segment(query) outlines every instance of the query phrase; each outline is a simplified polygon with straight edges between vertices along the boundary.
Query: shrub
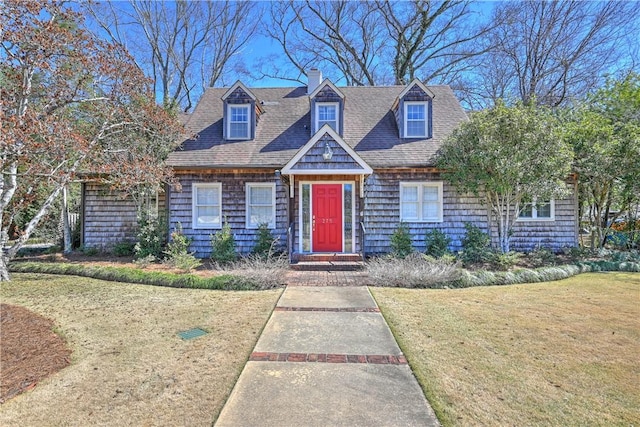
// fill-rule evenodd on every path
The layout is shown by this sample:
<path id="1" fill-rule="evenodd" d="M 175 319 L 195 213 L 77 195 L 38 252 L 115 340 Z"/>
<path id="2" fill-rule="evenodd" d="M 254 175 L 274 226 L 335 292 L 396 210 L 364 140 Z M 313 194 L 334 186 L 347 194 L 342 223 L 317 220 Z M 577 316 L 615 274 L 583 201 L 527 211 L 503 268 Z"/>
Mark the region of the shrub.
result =
<path id="1" fill-rule="evenodd" d="M 409 255 L 414 252 L 410 233 L 408 228 L 404 223 L 400 223 L 393 233 L 390 238 L 391 254 L 394 258 L 404 259 Z"/>
<path id="2" fill-rule="evenodd" d="M 461 271 L 456 264 L 450 261 L 442 259 L 438 259 L 417 253 L 412 253 L 401 259 L 390 257 L 384 257 L 374 258 L 368 261 L 366 267 L 367 272 L 373 284 L 379 286 L 389 286 L 413 288 L 425 288 L 442 287 L 444 284 L 458 280 L 461 274 Z"/>
<path id="3" fill-rule="evenodd" d="M 490 246 L 490 236 L 475 225 L 468 222 L 464 224 L 466 232 L 465 236 L 462 240 L 462 244 L 463 250 L 461 254 L 461 259 L 466 263 L 480 263 L 489 261 L 491 259 L 492 253 Z"/>
<path id="4" fill-rule="evenodd" d="M 167 244 L 167 248 L 164 253 L 166 256 L 166 263 L 175 268 L 188 272 L 198 267 L 202 264 L 201 260 L 197 259 L 193 254 L 188 252 L 188 248 L 193 240 L 184 235 L 181 224 L 178 222 L 175 230 L 171 234 L 171 241 Z"/>
<path id="5" fill-rule="evenodd" d="M 120 257 L 125 257 L 132 256 L 134 253 L 135 242 L 122 241 L 115 244 L 112 250 L 113 255 Z"/>
<path id="6" fill-rule="evenodd" d="M 211 243 L 212 249 L 211 258 L 215 263 L 224 264 L 237 260 L 236 243 L 230 226 L 226 220 L 221 230 L 215 234 L 211 236 Z"/>
<path id="7" fill-rule="evenodd" d="M 286 254 L 282 254 L 265 256 L 254 254 L 239 259 L 239 260 L 222 265 L 218 264 L 216 268 L 228 274 L 233 277 L 232 281 L 234 288 L 241 289 L 268 289 L 283 285 L 285 274 L 289 266 Z"/>
<path id="8" fill-rule="evenodd" d="M 504 253 L 494 253 L 491 260 L 493 265 L 497 268 L 501 270 L 508 270 L 519 262 L 522 256 L 522 254 L 518 252 L 511 251 Z"/>
<path id="9" fill-rule="evenodd" d="M 448 247 L 451 243 L 451 239 L 443 232 L 437 229 L 434 229 L 427 231 L 425 240 L 426 244 L 426 254 L 434 257 L 439 258 L 445 255 L 450 254 Z"/>
<path id="10" fill-rule="evenodd" d="M 256 242 L 252 250 L 252 254 L 259 256 L 259 257 L 268 258 L 274 254 L 276 254 L 280 251 L 277 250 L 278 238 L 273 236 L 270 229 L 269 230 L 268 225 L 263 223 L 259 227 L 257 231 Z"/>
<path id="11" fill-rule="evenodd" d="M 138 259 L 147 257 L 151 255 L 157 259 L 162 258 L 166 239 L 166 234 L 167 226 L 166 221 L 163 216 L 156 217 L 148 214 L 145 210 L 138 214 L 138 231 L 136 235 L 137 241 L 134 248 L 135 256 Z"/>
<path id="12" fill-rule="evenodd" d="M 95 256 L 99 254 L 100 252 L 100 250 L 98 248 L 94 247 L 84 247 L 84 246 L 80 248 L 80 251 L 83 255 L 88 256 Z"/>
<path id="13" fill-rule="evenodd" d="M 528 258 L 532 265 L 538 267 L 550 265 L 554 265 L 556 261 L 556 257 L 554 253 L 550 249 L 542 247 L 538 247 L 532 251 L 528 254 Z"/>

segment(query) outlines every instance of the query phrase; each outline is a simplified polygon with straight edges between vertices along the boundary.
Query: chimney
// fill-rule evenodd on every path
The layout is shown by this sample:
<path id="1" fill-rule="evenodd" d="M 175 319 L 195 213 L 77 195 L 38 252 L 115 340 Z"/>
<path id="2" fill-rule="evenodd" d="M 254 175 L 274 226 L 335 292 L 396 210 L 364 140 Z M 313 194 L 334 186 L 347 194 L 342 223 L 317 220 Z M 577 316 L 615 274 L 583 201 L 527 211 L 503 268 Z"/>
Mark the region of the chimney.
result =
<path id="1" fill-rule="evenodd" d="M 322 73 L 319 69 L 315 68 L 311 68 L 307 74 L 308 80 L 307 90 L 307 94 L 311 94 L 320 84 L 323 78 Z"/>

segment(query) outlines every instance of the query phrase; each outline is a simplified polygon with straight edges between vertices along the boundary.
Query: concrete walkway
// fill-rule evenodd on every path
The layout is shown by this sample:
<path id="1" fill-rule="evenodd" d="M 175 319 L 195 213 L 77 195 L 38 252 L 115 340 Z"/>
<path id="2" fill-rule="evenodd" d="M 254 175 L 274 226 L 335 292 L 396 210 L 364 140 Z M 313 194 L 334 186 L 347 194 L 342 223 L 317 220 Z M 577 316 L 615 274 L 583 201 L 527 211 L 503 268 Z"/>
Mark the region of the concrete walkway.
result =
<path id="1" fill-rule="evenodd" d="M 220 427 L 228 426 L 438 426 L 438 422 L 367 287 L 290 287 L 283 293 L 253 352 L 215 425 Z"/>

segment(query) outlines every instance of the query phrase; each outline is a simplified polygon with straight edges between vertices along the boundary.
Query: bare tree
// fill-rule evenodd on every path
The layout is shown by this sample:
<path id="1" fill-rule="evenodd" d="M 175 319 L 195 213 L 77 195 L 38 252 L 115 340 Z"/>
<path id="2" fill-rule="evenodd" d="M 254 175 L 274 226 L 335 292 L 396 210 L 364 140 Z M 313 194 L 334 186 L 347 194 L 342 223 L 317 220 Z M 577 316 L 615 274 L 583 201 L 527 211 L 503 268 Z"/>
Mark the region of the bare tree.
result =
<path id="1" fill-rule="evenodd" d="M 164 106 L 177 105 L 184 111 L 190 110 L 206 87 L 222 84 L 234 58 L 250 40 L 258 27 L 255 23 L 260 6 L 249 2 L 194 2 L 183 0 L 172 2 L 162 2 L 150 0 L 131 0 L 127 2 L 108 0 L 103 4 L 86 4 L 90 14 L 109 37 L 125 46 L 134 54 L 140 67 L 152 77 L 159 100 Z"/>
<path id="2" fill-rule="evenodd" d="M 337 74 L 344 79 L 347 85 L 375 85 L 380 77 L 378 71 L 380 66 L 379 59 L 383 49 L 385 40 L 383 29 L 378 23 L 379 17 L 377 8 L 373 3 L 340 1 L 339 2 L 307 1 L 303 3 L 289 1 L 271 3 L 270 16 L 272 24 L 265 29 L 266 34 L 280 45 L 288 61 L 288 67 L 278 67 L 270 60 L 263 61 L 262 76 L 300 81 L 311 66 L 321 67 Z"/>
<path id="3" fill-rule="evenodd" d="M 376 0 L 385 23 L 389 37 L 393 42 L 393 50 L 391 58 L 395 84 L 405 85 L 416 77 L 429 82 L 443 82 L 450 83 L 459 78 L 460 74 L 476 65 L 468 60 L 487 51 L 487 46 L 483 37 L 491 27 L 487 24 L 475 25 L 472 16 L 473 12 L 470 7 L 470 2 L 466 0 L 446 0 L 442 1 L 416 0 L 409 2 L 395 2 Z"/>
<path id="4" fill-rule="evenodd" d="M 554 106 L 584 94 L 601 83 L 602 76 L 615 70 L 614 66 L 631 61 L 632 47 L 637 43 L 637 39 L 630 42 L 627 38 L 629 34 L 638 35 L 638 16 L 640 12 L 640 4 L 635 2 L 522 1 L 497 3 L 492 20 L 498 24 L 491 35 L 492 52 L 483 60 L 488 64 L 477 83 L 484 86 L 486 98 L 493 99 L 511 97 L 528 102 L 535 98 L 538 103 Z"/>

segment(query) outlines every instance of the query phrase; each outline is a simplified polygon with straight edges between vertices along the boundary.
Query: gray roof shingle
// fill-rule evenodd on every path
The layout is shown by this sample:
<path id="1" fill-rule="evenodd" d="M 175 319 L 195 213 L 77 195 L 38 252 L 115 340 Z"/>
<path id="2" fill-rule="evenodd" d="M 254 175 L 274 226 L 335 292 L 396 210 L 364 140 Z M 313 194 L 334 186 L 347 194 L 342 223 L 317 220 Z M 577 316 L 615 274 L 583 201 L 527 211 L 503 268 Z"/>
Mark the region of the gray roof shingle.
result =
<path id="1" fill-rule="evenodd" d="M 176 168 L 236 168 L 257 167 L 282 168 L 310 138 L 310 104 L 305 87 L 291 88 L 250 88 L 251 92 L 261 101 L 264 112 L 260 117 L 254 141 L 229 141 L 223 139 L 223 102 L 221 98 L 228 88 L 211 88 L 207 89 L 186 124 L 188 135 L 197 135 L 196 139 L 186 139 L 176 151 L 170 154 L 168 164 Z M 406 86 L 387 86 L 383 87 L 340 87 L 345 96 L 344 123 L 344 139 L 372 168 L 410 167 L 431 166 L 435 153 L 449 133 L 461 122 L 466 120 L 466 115 L 449 86 L 429 86 L 435 95 L 433 102 L 433 137 L 428 139 L 400 139 L 392 107 L 398 95 L 404 90 Z"/>

